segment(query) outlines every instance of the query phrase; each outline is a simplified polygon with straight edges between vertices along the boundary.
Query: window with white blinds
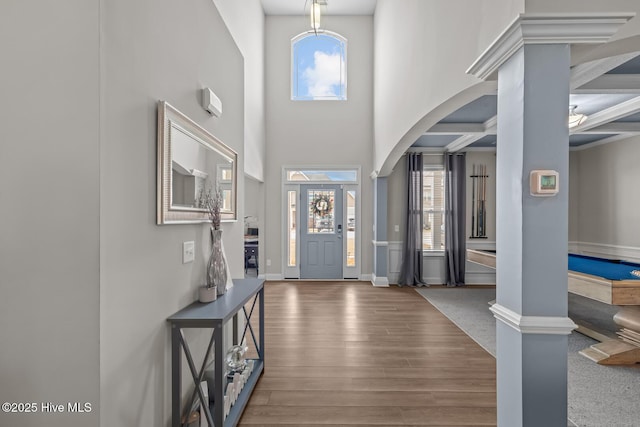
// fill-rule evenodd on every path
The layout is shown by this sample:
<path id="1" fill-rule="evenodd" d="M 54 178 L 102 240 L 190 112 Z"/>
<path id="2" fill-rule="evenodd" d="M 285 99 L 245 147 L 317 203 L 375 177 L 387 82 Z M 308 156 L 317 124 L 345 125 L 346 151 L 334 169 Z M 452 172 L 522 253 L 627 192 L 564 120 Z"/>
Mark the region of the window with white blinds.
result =
<path id="1" fill-rule="evenodd" d="M 425 165 L 423 171 L 423 251 L 443 251 L 445 242 L 444 211 L 444 184 L 445 174 L 442 165 Z"/>

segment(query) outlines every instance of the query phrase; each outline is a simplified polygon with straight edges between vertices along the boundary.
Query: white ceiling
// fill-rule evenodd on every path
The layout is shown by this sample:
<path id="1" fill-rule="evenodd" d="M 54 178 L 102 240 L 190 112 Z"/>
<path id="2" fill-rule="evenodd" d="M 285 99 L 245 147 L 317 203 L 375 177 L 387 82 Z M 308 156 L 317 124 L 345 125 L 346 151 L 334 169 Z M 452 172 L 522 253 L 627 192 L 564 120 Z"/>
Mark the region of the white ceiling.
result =
<path id="1" fill-rule="evenodd" d="M 373 15 L 374 13 L 377 0 L 327 0 L 327 5 L 323 13 L 330 15 Z M 305 11 L 305 2 L 308 10 L 308 3 L 312 0 L 262 0 L 262 4 L 266 15 L 303 15 Z"/>

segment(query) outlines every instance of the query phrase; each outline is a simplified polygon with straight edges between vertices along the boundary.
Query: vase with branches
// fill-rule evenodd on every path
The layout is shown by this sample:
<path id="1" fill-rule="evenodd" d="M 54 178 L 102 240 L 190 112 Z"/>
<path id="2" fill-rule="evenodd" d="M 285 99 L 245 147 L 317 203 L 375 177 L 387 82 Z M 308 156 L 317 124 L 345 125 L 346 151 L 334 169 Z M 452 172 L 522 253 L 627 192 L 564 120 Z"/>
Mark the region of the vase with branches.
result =
<path id="1" fill-rule="evenodd" d="M 227 275 L 227 264 L 222 241 L 222 230 L 220 229 L 221 217 L 221 211 L 223 207 L 223 194 L 218 186 L 213 191 L 211 190 L 201 193 L 200 204 L 207 212 L 211 223 L 210 227 L 211 243 L 211 251 L 206 268 L 206 288 L 214 288 L 217 296 L 224 295 L 226 291 Z"/>

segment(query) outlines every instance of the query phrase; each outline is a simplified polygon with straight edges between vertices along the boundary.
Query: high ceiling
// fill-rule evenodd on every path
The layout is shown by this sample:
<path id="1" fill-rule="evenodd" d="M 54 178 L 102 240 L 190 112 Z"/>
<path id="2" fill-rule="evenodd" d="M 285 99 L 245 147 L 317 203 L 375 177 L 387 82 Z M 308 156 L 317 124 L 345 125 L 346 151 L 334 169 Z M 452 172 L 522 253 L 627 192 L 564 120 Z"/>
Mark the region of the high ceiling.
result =
<path id="1" fill-rule="evenodd" d="M 572 68 L 570 104 L 577 106 L 575 112 L 588 115 L 588 119 L 578 126 L 570 129 L 570 146 L 575 149 L 587 147 L 594 144 L 598 145 L 640 134 L 640 51 L 578 65 Z M 458 151 L 468 148 L 495 148 L 497 141 L 496 135 L 497 111 L 497 96 L 493 94 L 480 97 L 450 114 L 426 132 L 414 143 L 412 147 L 427 147 L 435 150 Z M 377 0 L 318 0 L 327 3 L 322 12 L 329 15 L 374 15 Z M 304 15 L 312 0 L 261 0 L 266 15 Z"/>
<path id="2" fill-rule="evenodd" d="M 328 4 L 322 13 L 332 15 L 373 15 L 377 0 L 324 0 Z M 305 4 L 308 11 L 308 5 L 312 0 L 262 0 L 262 4 L 266 15 L 303 15 L 305 11 Z"/>
<path id="3" fill-rule="evenodd" d="M 571 91 L 569 105 L 577 106 L 575 111 L 589 116 L 582 124 L 570 129 L 570 147 L 576 149 L 611 142 L 640 134 L 640 52 L 608 58 L 579 65 L 572 68 L 571 77 Z M 468 148 L 494 148 L 497 143 L 496 133 L 497 95 L 486 95 L 475 100 L 453 112 L 431 128 L 413 144 L 413 147 L 426 147 L 451 151 L 458 151 Z"/>

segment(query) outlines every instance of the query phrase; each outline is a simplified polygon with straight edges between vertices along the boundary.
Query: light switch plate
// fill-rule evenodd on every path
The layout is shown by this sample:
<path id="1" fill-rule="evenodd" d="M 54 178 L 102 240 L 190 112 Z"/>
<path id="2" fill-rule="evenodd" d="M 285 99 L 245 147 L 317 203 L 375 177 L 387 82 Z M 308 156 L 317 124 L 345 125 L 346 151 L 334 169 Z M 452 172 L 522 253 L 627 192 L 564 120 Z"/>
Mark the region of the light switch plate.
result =
<path id="1" fill-rule="evenodd" d="M 195 248 L 194 241 L 190 241 L 186 242 L 183 242 L 183 255 L 182 260 L 183 264 L 189 263 L 194 261 L 195 257 Z"/>

